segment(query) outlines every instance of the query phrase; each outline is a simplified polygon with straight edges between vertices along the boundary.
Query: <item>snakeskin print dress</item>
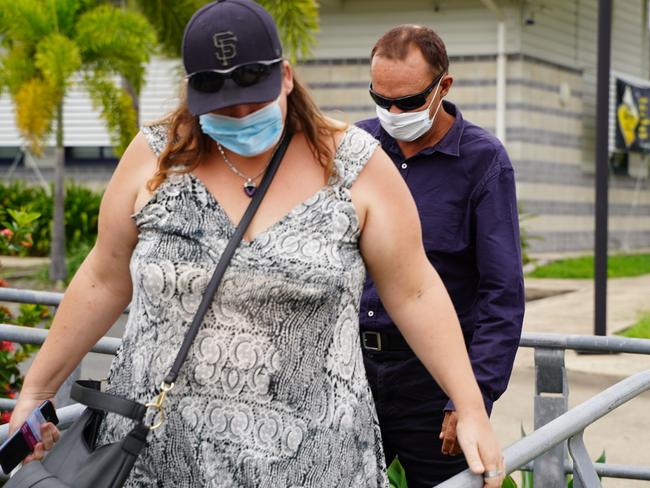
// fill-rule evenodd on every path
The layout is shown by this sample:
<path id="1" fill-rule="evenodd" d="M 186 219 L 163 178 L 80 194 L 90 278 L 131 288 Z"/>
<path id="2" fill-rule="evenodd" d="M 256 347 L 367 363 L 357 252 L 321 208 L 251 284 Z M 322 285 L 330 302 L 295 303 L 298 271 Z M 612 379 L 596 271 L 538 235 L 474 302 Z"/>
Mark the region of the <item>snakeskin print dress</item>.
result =
<path id="1" fill-rule="evenodd" d="M 378 144 L 362 130 L 350 126 L 334 156 L 338 178 L 299 205 L 252 241 L 242 243 L 234 256 L 166 404 L 167 419 L 161 428 L 150 433 L 148 445 L 140 456 L 126 487 L 223 487 L 272 488 L 315 487 L 388 487 L 375 409 L 363 366 L 358 329 L 358 310 L 365 272 L 358 245 L 359 227 L 349 189 Z M 133 218 L 140 232 L 131 262 L 133 293 L 131 308 L 122 345 L 111 367 L 108 391 L 143 402 L 150 401 L 171 366 L 210 277 L 235 227 L 213 196 L 194 174 L 170 176 Z M 109 414 L 102 427 L 100 444 L 121 438 L 130 428 L 129 420 Z M 150 126 L 142 130 L 156 154 L 165 146 L 166 127 Z"/>

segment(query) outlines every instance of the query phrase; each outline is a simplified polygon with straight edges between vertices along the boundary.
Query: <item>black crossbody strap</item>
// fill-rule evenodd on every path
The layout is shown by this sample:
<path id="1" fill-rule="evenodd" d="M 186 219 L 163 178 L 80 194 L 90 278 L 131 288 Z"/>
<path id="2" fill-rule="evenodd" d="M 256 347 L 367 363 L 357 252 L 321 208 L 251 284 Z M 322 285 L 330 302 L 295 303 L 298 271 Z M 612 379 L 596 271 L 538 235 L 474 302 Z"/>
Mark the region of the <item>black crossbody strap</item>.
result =
<path id="1" fill-rule="evenodd" d="M 70 397 L 74 400 L 93 409 L 100 410 L 121 415 L 142 423 L 146 410 L 146 406 L 140 403 L 125 398 L 100 391 L 100 382 L 89 380 L 78 380 L 71 387 Z"/>
<path id="2" fill-rule="evenodd" d="M 292 133 L 286 133 L 276 150 L 260 184 L 236 229 L 234 234 L 228 243 L 207 286 L 199 306 L 171 369 L 163 381 L 170 386 L 176 379 L 192 344 L 202 324 L 204 317 L 207 312 L 226 269 L 236 249 L 240 244 L 243 236 L 269 187 L 290 142 L 292 137 Z"/>

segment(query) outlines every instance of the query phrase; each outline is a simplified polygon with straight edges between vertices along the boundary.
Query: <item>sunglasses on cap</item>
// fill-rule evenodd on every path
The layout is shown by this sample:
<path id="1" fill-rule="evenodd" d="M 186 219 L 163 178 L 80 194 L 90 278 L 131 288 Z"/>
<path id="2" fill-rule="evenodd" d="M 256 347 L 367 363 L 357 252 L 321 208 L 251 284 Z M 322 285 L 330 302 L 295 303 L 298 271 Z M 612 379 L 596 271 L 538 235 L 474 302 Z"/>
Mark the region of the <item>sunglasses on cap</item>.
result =
<path id="1" fill-rule="evenodd" d="M 254 85 L 269 76 L 272 70 L 274 65 L 281 62 L 284 58 L 277 58 L 277 59 L 247 63 L 223 70 L 216 69 L 199 71 L 188 74 L 185 78 L 191 88 L 199 92 L 210 93 L 218 92 L 223 86 L 226 79 L 232 79 L 239 87 L 248 87 Z"/>
<path id="2" fill-rule="evenodd" d="M 445 74 L 444 70 L 443 72 L 436 76 L 429 86 L 422 91 L 416 94 L 397 98 L 387 98 L 375 92 L 372 87 L 372 82 L 369 87 L 369 93 L 375 103 L 382 108 L 389 110 L 392 105 L 403 111 L 411 111 L 423 106 L 426 102 L 427 98 L 437 84 Z"/>

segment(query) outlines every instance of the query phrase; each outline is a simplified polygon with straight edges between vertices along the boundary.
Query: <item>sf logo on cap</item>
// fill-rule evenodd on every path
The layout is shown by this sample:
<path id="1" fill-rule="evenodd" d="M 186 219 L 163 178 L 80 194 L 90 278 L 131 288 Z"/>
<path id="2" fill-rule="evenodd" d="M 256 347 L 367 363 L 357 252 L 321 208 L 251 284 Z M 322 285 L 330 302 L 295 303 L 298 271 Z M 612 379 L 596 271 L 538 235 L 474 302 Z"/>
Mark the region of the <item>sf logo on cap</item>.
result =
<path id="1" fill-rule="evenodd" d="M 216 53 L 216 57 L 222 62 L 223 66 L 228 66 L 230 60 L 234 58 L 237 54 L 236 45 L 237 38 L 232 31 L 225 31 L 213 35 L 213 39 L 214 45 L 217 49 Z"/>

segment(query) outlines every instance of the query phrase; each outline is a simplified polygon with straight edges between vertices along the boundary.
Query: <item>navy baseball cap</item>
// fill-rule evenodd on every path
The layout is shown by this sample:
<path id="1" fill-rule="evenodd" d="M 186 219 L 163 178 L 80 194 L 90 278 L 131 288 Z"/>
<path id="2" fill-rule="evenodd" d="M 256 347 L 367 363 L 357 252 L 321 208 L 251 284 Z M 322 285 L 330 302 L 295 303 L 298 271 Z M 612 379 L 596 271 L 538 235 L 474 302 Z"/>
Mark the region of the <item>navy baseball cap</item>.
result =
<path id="1" fill-rule="evenodd" d="M 187 75 L 197 72 L 213 70 L 226 70 L 242 64 L 260 61 L 271 61 L 282 57 L 282 49 L 276 26 L 270 14 L 253 0 L 219 0 L 205 5 L 192 16 L 185 29 L 182 48 L 182 58 Z M 282 72 L 282 63 L 276 63 L 271 66 L 270 75 L 253 85 L 242 88 L 229 78 L 225 80 L 223 86 L 218 91 L 210 93 L 195 90 L 188 83 L 187 90 L 188 110 L 194 115 L 199 115 L 232 105 L 269 102 L 277 98 L 281 90 Z"/>

